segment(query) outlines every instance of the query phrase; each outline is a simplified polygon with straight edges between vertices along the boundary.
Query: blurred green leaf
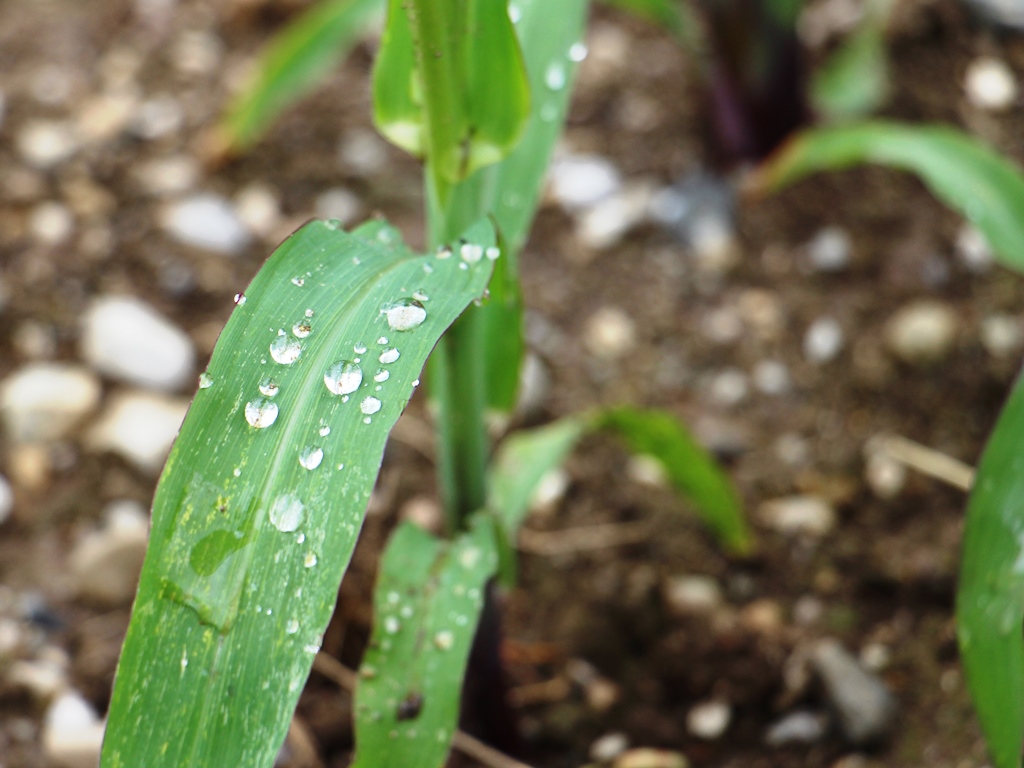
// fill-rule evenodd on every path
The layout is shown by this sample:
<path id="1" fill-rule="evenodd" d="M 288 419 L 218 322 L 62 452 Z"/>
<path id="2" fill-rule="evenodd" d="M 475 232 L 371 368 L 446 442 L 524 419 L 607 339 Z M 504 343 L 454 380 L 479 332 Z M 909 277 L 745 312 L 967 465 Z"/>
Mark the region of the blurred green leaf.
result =
<path id="1" fill-rule="evenodd" d="M 459 705 L 463 677 L 484 600 L 485 585 L 496 569 L 493 522 L 483 514 L 473 517 L 470 530 L 451 543 L 443 542 L 411 524 L 403 523 L 395 532 L 384 554 L 374 596 L 374 625 L 369 647 L 362 662 L 355 699 L 356 755 L 353 768 L 437 768 L 443 765 L 458 723 Z"/>
<path id="2" fill-rule="evenodd" d="M 263 134 L 271 122 L 289 105 L 313 89 L 349 51 L 375 22 L 383 0 L 323 0 L 301 15 L 274 38 L 261 56 L 253 83 L 234 99 L 220 127 L 230 147 L 239 150 L 250 148 Z"/>
<path id="3" fill-rule="evenodd" d="M 1018 380 L 985 448 L 968 503 L 962 562 L 956 603 L 959 643 L 967 681 L 996 768 L 1019 768 L 1021 759 L 1021 746 L 1024 735 L 1024 644 L 1021 625 L 1024 620 L 1024 447 L 1024 382 Z"/>
<path id="4" fill-rule="evenodd" d="M 484 367 L 487 381 L 487 406 L 494 414 L 510 414 L 516 405 L 519 383 L 520 363 L 524 353 L 523 300 L 520 283 L 515 272 L 515 263 L 499 230 L 499 246 L 503 256 L 498 260 L 489 286 L 490 298 L 480 309 L 484 352 L 486 358 Z"/>
<path id="5" fill-rule="evenodd" d="M 724 547 L 733 554 L 748 554 L 753 546 L 753 540 L 747 525 L 741 502 L 731 481 L 715 460 L 689 433 L 674 415 L 661 411 L 620 407 L 597 416 L 597 426 L 619 433 L 633 453 L 654 457 L 662 465 L 673 488 L 692 502 L 699 516 L 717 536 Z"/>
<path id="6" fill-rule="evenodd" d="M 377 129 L 392 143 L 417 157 L 422 157 L 426 151 L 422 97 L 422 84 L 416 70 L 413 32 L 402 0 L 389 0 L 387 17 L 372 74 L 374 119 Z"/>
<path id="7" fill-rule="evenodd" d="M 910 125 L 881 121 L 810 130 L 797 135 L 755 173 L 750 185 L 753 192 L 773 192 L 812 173 L 841 169 L 865 163 L 875 163 L 915 173 L 939 199 L 965 216 L 985 235 L 1002 264 L 1018 271 L 1024 270 L 1024 177 L 1015 165 L 977 140 L 954 128 L 930 125 Z"/>
<path id="8" fill-rule="evenodd" d="M 332 223 L 310 222 L 282 244 L 254 278 L 223 331 L 163 473 L 155 496 L 150 543 L 113 693 L 102 761 L 104 768 L 272 765 L 334 606 L 339 584 L 348 564 L 379 468 L 386 438 L 409 399 L 424 362 L 441 334 L 488 283 L 492 263 L 413 255 L 392 227 L 377 221 L 347 234 Z M 484 247 L 493 244 L 493 229 L 485 220 L 465 236 Z M 417 304 L 409 290 L 431 297 Z"/>
<path id="9" fill-rule="evenodd" d="M 889 81 L 888 62 L 883 23 L 866 23 L 841 45 L 815 74 L 811 86 L 811 99 L 817 111 L 833 121 L 847 120 L 867 115 L 875 111 L 883 105 L 889 96 Z"/>

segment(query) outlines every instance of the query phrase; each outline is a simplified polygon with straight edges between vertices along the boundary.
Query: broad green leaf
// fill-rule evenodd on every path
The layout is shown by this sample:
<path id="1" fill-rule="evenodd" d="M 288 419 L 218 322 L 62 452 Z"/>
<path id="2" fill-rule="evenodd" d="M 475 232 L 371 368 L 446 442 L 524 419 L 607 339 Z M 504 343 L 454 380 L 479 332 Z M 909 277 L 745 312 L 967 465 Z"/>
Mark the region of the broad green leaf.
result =
<path id="1" fill-rule="evenodd" d="M 730 480 L 711 455 L 697 442 L 674 416 L 666 412 L 622 407 L 605 412 L 596 418 L 597 425 L 618 433 L 634 453 L 651 456 L 662 464 L 674 489 L 692 502 L 700 517 L 712 530 L 726 549 L 735 554 L 749 554 L 754 544 L 744 516 L 741 502 Z"/>
<path id="2" fill-rule="evenodd" d="M 498 260 L 489 287 L 490 297 L 486 304 L 480 308 L 484 352 L 487 393 L 486 404 L 491 411 L 500 415 L 511 413 L 516 405 L 520 378 L 519 371 L 525 345 L 523 325 L 523 300 L 520 282 L 515 272 L 514 260 L 508 256 L 509 251 L 499 230 L 499 247 L 506 256 Z"/>
<path id="3" fill-rule="evenodd" d="M 479 168 L 502 160 L 518 140 L 528 115 L 530 97 L 517 39 L 504 3 L 493 0 L 390 0 L 387 24 L 374 77 L 375 119 L 382 133 L 407 151 L 426 158 L 431 171 L 447 184 L 458 183 Z"/>
<path id="4" fill-rule="evenodd" d="M 246 149 L 256 142 L 275 118 L 290 104 L 314 88 L 369 29 L 380 11 L 383 0 L 323 0 L 300 16 L 277 35 L 260 58 L 255 78 L 249 87 L 235 98 L 221 126 L 229 145 L 236 149 Z"/>
<path id="5" fill-rule="evenodd" d="M 105 768 L 272 765 L 334 605 L 378 471 L 387 435 L 409 399 L 424 362 L 440 335 L 488 283 L 492 263 L 484 258 L 471 264 L 450 255 L 416 256 L 405 248 L 395 230 L 378 221 L 347 235 L 334 224 L 315 221 L 284 242 L 254 278 L 223 331 L 160 480 L 154 501 L 150 543 L 113 693 L 102 763 Z M 494 242 L 490 225 L 484 221 L 465 236 L 485 248 Z"/>
<path id="6" fill-rule="evenodd" d="M 975 139 L 953 128 L 931 125 L 910 125 L 881 121 L 846 126 L 809 130 L 792 139 L 756 173 L 751 185 L 753 191 L 772 192 L 815 172 L 841 169 L 865 163 L 874 163 L 916 173 L 939 199 L 965 216 L 983 233 L 1004 265 L 1019 271 L 1024 270 L 1024 177 L 1014 164 Z"/>
<path id="7" fill-rule="evenodd" d="M 1021 632 L 1024 615 L 1024 447 L 1024 381 L 1018 380 L 985 448 L 968 503 L 957 603 L 957 620 L 960 649 L 968 683 L 996 768 L 1019 768 L 1022 742 L 1024 738 L 1024 644 Z"/>
<path id="8" fill-rule="evenodd" d="M 496 567 L 493 524 L 485 515 L 474 516 L 470 530 L 452 542 L 443 542 L 411 524 L 403 523 L 395 532 L 384 553 L 374 596 L 374 626 L 370 644 L 362 663 L 355 698 L 356 744 L 355 768 L 437 768 L 444 764 L 458 721 L 462 680 L 483 604 L 485 588 Z"/>
<path id="9" fill-rule="evenodd" d="M 888 63 L 883 24 L 867 22 L 837 49 L 815 74 L 811 86 L 811 97 L 816 110 L 832 120 L 846 120 L 864 116 L 880 108 L 889 96 L 889 80 Z"/>

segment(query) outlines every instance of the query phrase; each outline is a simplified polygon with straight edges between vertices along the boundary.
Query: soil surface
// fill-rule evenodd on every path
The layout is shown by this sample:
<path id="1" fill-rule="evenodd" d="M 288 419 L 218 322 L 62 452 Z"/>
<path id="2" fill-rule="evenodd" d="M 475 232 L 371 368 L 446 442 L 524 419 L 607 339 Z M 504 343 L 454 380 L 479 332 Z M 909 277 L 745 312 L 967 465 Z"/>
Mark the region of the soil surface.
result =
<path id="1" fill-rule="evenodd" d="M 630 747 L 658 747 L 684 755 L 694 767 L 917 766 L 969 768 L 987 763 L 958 662 L 952 613 L 965 494 L 893 464 L 870 465 L 865 451 L 877 435 L 900 434 L 973 465 L 1019 365 L 1024 282 L 1001 269 L 963 259 L 957 244 L 963 224 L 908 175 L 871 168 L 815 177 L 766 200 L 742 199 L 721 247 L 700 254 L 661 225 L 644 220 L 607 248 L 582 238 L 576 217 L 549 195 L 522 258 L 530 344 L 539 365 L 538 391 L 517 425 L 539 424 L 595 405 L 625 403 L 666 408 L 684 420 L 726 463 L 750 513 L 759 548 L 747 559 L 727 558 L 686 506 L 607 436 L 588 438 L 567 465 L 566 482 L 528 521 L 519 586 L 504 596 L 506 669 L 530 764 L 552 768 L 597 762 L 591 747 L 607 734 L 623 734 Z M 371 136 L 368 80 L 374 45 L 363 42 L 327 84 L 285 114 L 250 153 L 221 163 L 210 162 L 210 131 L 268 36 L 307 4 L 294 0 L 95 0 L 8 0 L 0 8 L 0 280 L 0 378 L 36 360 L 79 361 L 80 318 L 93 296 L 111 293 L 138 295 L 189 334 L 203 364 L 240 291 L 280 239 L 318 211 L 318 199 L 329 188 L 350 191 L 356 220 L 382 212 L 416 245 L 423 241 L 419 165 Z M 101 716 L 105 712 L 130 603 L 101 604 L 81 598 L 67 567 L 69 554 L 114 499 L 149 503 L 157 477 L 118 456 L 88 448 L 89 423 L 43 448 L 3 436 L 0 463 L 14 490 L 14 510 L 0 528 L 0 615 L 17 622 L 24 641 L 0 651 L 0 766 L 48 766 L 42 738 L 49 694 L 10 675 L 17 662 L 50 660 Z M 562 153 L 603 155 L 627 183 L 660 189 L 711 171 L 705 100 L 693 57 L 651 26 L 603 9 L 595 9 Z M 964 72 L 978 55 L 995 55 L 1024 77 L 1024 39 L 978 26 L 955 0 L 907 0 L 898 4 L 889 35 L 894 93 L 884 114 L 903 120 L 952 122 L 1024 163 L 1024 108 L 982 111 L 964 96 Z M 436 514 L 429 418 L 417 399 L 391 441 L 360 545 L 322 651 L 355 667 L 366 640 L 376 555 L 399 516 Z M 871 746 L 850 743 L 835 724 L 828 694 L 805 662 L 816 641 L 834 637 L 891 691 L 897 705 L 890 732 Z M 213 254 L 175 241 L 160 223 L 167 202 L 200 189 L 238 202 L 254 190 L 271 201 L 262 231 L 235 256 Z M 281 765 L 346 766 L 351 754 L 350 699 L 314 671 L 297 712 L 311 752 L 290 741 Z M 887 350 L 884 329 L 897 310 L 920 298 L 934 299 L 956 314 L 956 336 L 933 365 L 909 366 Z M 837 513 L 820 531 L 795 533 L 772 523 L 763 503 L 797 494 L 812 497 Z M 21 136 L 35 121 L 59 122 L 77 136 L 74 152 L 44 168 L 26 160 Z M 154 159 L 194 158 L 197 174 L 178 191 L 155 193 L 140 176 Z M 836 272 L 814 267 L 808 245 L 824 227 L 839 227 L 851 241 L 848 263 Z M 765 740 L 772 726 L 798 710 L 822 717 L 826 727 L 808 740 L 779 745 Z M 687 605 L 672 588 L 707 575 L 720 594 L 708 604 Z M 709 701 L 726 705 L 725 731 L 703 736 L 692 712 Z M 840 348 L 821 360 L 807 332 L 823 320 L 841 329 Z M 51 201 L 71 212 L 72 230 L 55 240 L 38 208 Z M 586 548 L 582 529 L 599 524 L 622 524 L 605 547 Z M 1018 333 L 1001 346 L 984 335 L 993 316 Z M 132 108 L 120 119 L 97 99 L 127 93 Z M 124 385 L 103 378 L 104 404 Z"/>

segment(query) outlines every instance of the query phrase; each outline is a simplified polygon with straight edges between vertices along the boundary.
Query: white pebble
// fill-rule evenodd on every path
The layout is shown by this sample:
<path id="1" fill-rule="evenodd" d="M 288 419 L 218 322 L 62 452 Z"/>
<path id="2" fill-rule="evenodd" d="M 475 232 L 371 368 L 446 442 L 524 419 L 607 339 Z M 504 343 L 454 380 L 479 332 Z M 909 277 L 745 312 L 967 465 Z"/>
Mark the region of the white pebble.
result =
<path id="1" fill-rule="evenodd" d="M 951 353 L 956 340 L 958 317 L 954 310 L 947 305 L 931 300 L 919 300 L 906 305 L 895 313 L 885 325 L 885 339 L 890 350 L 896 357 L 907 363 L 924 365 L 941 361 Z"/>
<path id="2" fill-rule="evenodd" d="M 118 454 L 147 473 L 156 474 L 161 468 L 181 425 L 189 404 L 188 399 L 174 398 L 147 392 L 134 391 L 119 393 L 113 396 L 108 406 L 87 436 L 87 445 L 94 450 L 110 451 Z"/>
<path id="3" fill-rule="evenodd" d="M 244 224 L 230 203 L 220 196 L 209 193 L 200 193 L 170 205 L 164 212 L 163 225 L 170 235 L 183 244 L 228 255 L 237 253 L 249 244 L 250 235 Z"/>
<path id="4" fill-rule="evenodd" d="M 90 603 L 106 606 L 126 605 L 131 601 L 136 589 L 148 538 L 149 518 L 144 508 L 135 501 L 121 500 L 108 505 L 103 526 L 87 533 L 73 547 L 68 562 L 72 585 L 78 595 Z"/>
<path id="5" fill-rule="evenodd" d="M 1005 314 L 994 314 L 983 318 L 980 334 L 981 343 L 993 357 L 1002 358 L 1012 357 L 1019 352 L 1024 343 L 1024 327 L 1020 318 Z"/>
<path id="6" fill-rule="evenodd" d="M 191 340 L 187 335 L 149 305 L 137 298 L 126 296 L 104 296 L 94 300 L 84 315 L 80 346 L 83 358 L 99 372 L 144 387 L 162 390 L 174 390 L 192 381 L 194 352 Z"/>
<path id="7" fill-rule="evenodd" d="M 631 185 L 604 198 L 582 212 L 577 222 L 577 233 L 581 241 L 587 246 L 594 249 L 605 249 L 617 244 L 628 231 L 646 218 L 648 205 L 651 194 L 649 188 L 638 185 Z"/>
<path id="8" fill-rule="evenodd" d="M 92 768 L 98 764 L 105 726 L 91 705 L 77 691 L 68 691 L 57 698 L 48 709 L 44 718 L 41 740 L 44 752 L 51 763 L 66 768 Z"/>
<path id="9" fill-rule="evenodd" d="M 967 71 L 964 85 L 968 100 L 976 107 L 989 110 L 1003 110 L 1013 105 L 1018 97 L 1018 85 L 1014 74 L 1005 61 L 989 57 L 980 57 L 971 62 Z"/>
<path id="10" fill-rule="evenodd" d="M 811 743 L 819 741 L 825 736 L 827 729 L 827 720 L 823 715 L 807 711 L 796 711 L 785 716 L 770 726 L 765 735 L 765 741 L 769 746 L 778 747 L 794 743 Z"/>
<path id="11" fill-rule="evenodd" d="M 100 399 L 101 389 L 98 378 L 85 368 L 67 364 L 51 363 L 32 363 L 20 368 L 0 384 L 0 407 L 6 432 L 9 438 L 18 443 L 48 442 L 65 437 L 88 415 L 94 411 Z"/>
<path id="12" fill-rule="evenodd" d="M 40 169 L 48 169 L 71 157 L 78 150 L 78 140 L 71 126 L 62 122 L 37 120 L 27 123 L 16 136 L 16 145 L 21 156 L 29 164 Z"/>
<path id="13" fill-rule="evenodd" d="M 702 575 L 681 575 L 669 578 L 664 587 L 663 596 L 669 610 L 675 614 L 682 615 L 710 613 L 723 604 L 724 600 L 722 590 L 717 580 L 710 576 Z"/>
<path id="14" fill-rule="evenodd" d="M 788 369 L 782 362 L 775 360 L 762 360 L 757 363 L 753 371 L 753 379 L 755 387 L 763 394 L 776 396 L 785 394 L 790 390 L 791 382 Z"/>
<path id="15" fill-rule="evenodd" d="M 346 133 L 339 144 L 338 153 L 338 161 L 344 171 L 365 176 L 375 176 L 383 169 L 388 160 L 388 147 L 376 132 L 366 129 L 353 129 Z"/>
<path id="16" fill-rule="evenodd" d="M 744 400 L 748 395 L 749 387 L 747 376 L 740 370 L 735 368 L 728 368 L 714 375 L 710 385 L 710 394 L 713 401 L 718 404 L 727 407 L 735 406 Z"/>
<path id="17" fill-rule="evenodd" d="M 817 233 L 807 245 L 807 252 L 811 267 L 820 272 L 838 272 L 847 268 L 850 262 L 852 250 L 852 244 L 849 234 L 842 228 L 832 226 L 824 228 Z"/>
<path id="18" fill-rule="evenodd" d="M 248 186 L 239 191 L 235 198 L 235 207 L 239 220 L 254 234 L 261 237 L 266 237 L 275 230 L 281 219 L 280 201 L 276 190 L 265 184 L 256 183 Z"/>
<path id="19" fill-rule="evenodd" d="M 803 349 L 804 357 L 810 362 L 816 364 L 828 363 L 836 358 L 843 348 L 845 342 L 842 328 L 837 320 L 831 317 L 822 317 L 815 320 L 806 331 L 803 342 Z"/>
<path id="20" fill-rule="evenodd" d="M 591 759 L 600 763 L 606 763 L 612 761 L 627 749 L 629 745 L 628 737 L 624 734 L 620 732 L 613 732 L 600 737 L 592 743 L 589 752 Z"/>
<path id="21" fill-rule="evenodd" d="M 220 63 L 223 51 L 223 45 L 218 37 L 207 31 L 191 30 L 182 33 L 172 46 L 172 57 L 175 67 L 184 74 L 203 75 L 213 73 Z"/>
<path id="22" fill-rule="evenodd" d="M 584 329 L 584 345 L 596 357 L 609 360 L 617 359 L 633 348 L 636 338 L 635 322 L 624 311 L 615 307 L 602 307 L 589 318 Z"/>
<path id="23" fill-rule="evenodd" d="M 981 231 L 971 224 L 964 224 L 958 233 L 955 245 L 956 252 L 964 266 L 970 271 L 976 273 L 983 273 L 988 271 L 994 262 L 994 256 L 987 239 Z"/>
<path id="24" fill-rule="evenodd" d="M 593 155 L 568 155 L 558 159 L 550 166 L 549 175 L 553 196 L 558 203 L 568 210 L 574 210 L 591 206 L 618 191 L 621 185 L 621 177 L 616 167 L 608 160 L 602 157 Z"/>
<path id="25" fill-rule="evenodd" d="M 794 495 L 764 502 L 759 509 L 759 517 L 765 525 L 784 535 L 804 534 L 817 537 L 823 536 L 832 531 L 837 522 L 836 513 L 831 505 L 820 497 L 805 495 Z"/>
<path id="26" fill-rule="evenodd" d="M 865 481 L 876 496 L 881 499 L 888 500 L 895 498 L 904 488 L 907 477 L 907 470 L 904 464 L 895 460 L 884 451 L 878 450 L 868 453 L 865 463 Z"/>
<path id="27" fill-rule="evenodd" d="M 74 231 L 74 218 L 70 210 L 63 204 L 53 201 L 47 201 L 36 206 L 29 215 L 29 229 L 36 241 L 45 246 L 54 246 L 66 241 Z"/>
<path id="28" fill-rule="evenodd" d="M 199 164 L 192 158 L 184 155 L 176 155 L 147 161 L 141 163 L 132 171 L 137 182 L 149 195 L 166 196 L 186 192 L 195 186 L 200 174 Z"/>
<path id="29" fill-rule="evenodd" d="M 136 134 L 145 139 L 154 140 L 176 133 L 182 126 L 184 119 L 184 112 L 179 102 L 172 96 L 165 94 L 147 100 L 140 105 L 133 122 L 133 128 Z"/>
<path id="30" fill-rule="evenodd" d="M 13 687 L 27 692 L 36 701 L 45 702 L 50 700 L 67 685 L 66 664 L 62 664 L 52 659 L 39 659 L 15 661 L 6 672 L 6 682 Z"/>
<path id="31" fill-rule="evenodd" d="M 318 196 L 315 203 L 316 217 L 326 220 L 337 220 L 344 226 L 348 226 L 355 221 L 362 209 L 362 204 L 358 196 L 348 189 L 341 187 L 335 187 L 325 191 Z"/>
<path id="32" fill-rule="evenodd" d="M 706 740 L 716 740 L 724 734 L 731 720 L 732 711 L 728 703 L 716 700 L 711 700 L 695 704 L 689 711 L 686 718 L 687 729 L 691 735 Z"/>

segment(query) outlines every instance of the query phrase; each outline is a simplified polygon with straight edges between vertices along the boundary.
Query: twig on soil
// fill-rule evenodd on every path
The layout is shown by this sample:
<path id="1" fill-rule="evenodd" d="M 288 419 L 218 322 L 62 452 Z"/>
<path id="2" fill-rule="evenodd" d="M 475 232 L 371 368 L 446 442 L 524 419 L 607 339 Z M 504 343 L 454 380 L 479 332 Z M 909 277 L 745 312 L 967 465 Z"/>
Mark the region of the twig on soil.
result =
<path id="1" fill-rule="evenodd" d="M 922 473 L 968 492 L 974 483 L 975 469 L 954 458 L 902 436 L 894 435 L 883 438 L 881 448 L 890 458 Z"/>
<path id="2" fill-rule="evenodd" d="M 618 524 L 600 524 L 576 527 L 559 531 L 545 532 L 521 529 L 517 548 L 527 553 L 548 556 L 563 554 L 579 551 L 599 549 L 641 542 L 650 538 L 651 524 L 646 521 Z"/>
<path id="3" fill-rule="evenodd" d="M 453 747 L 469 757 L 489 768 L 531 768 L 531 766 L 514 759 L 496 750 L 472 736 L 460 730 L 456 730 L 453 739 Z M 356 673 L 325 653 L 317 653 L 312 668 L 351 694 L 354 690 L 358 679 Z"/>

